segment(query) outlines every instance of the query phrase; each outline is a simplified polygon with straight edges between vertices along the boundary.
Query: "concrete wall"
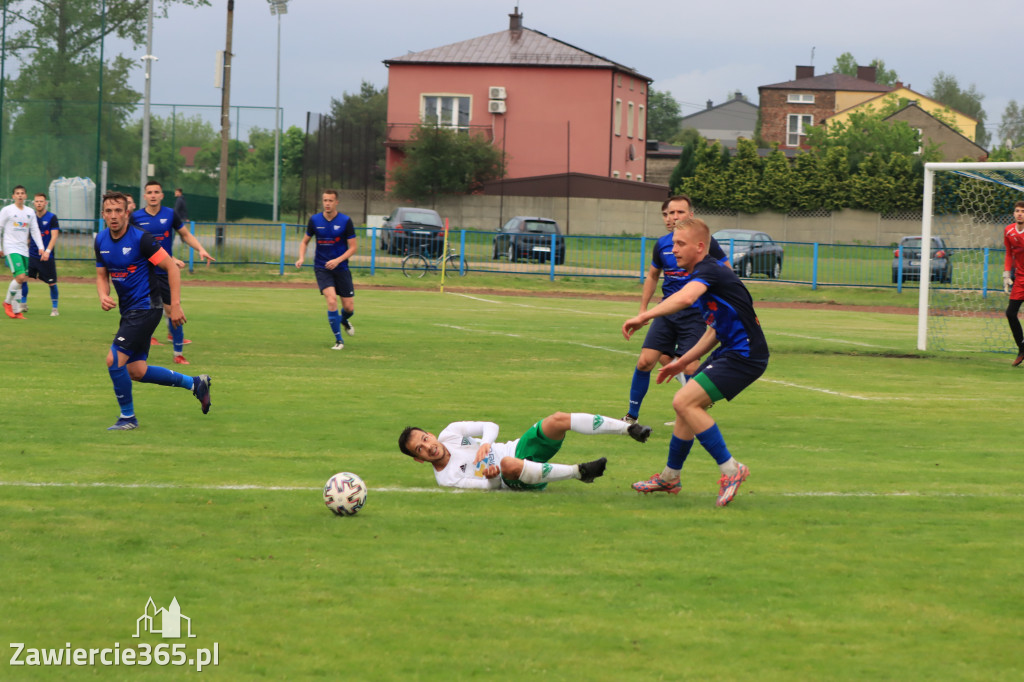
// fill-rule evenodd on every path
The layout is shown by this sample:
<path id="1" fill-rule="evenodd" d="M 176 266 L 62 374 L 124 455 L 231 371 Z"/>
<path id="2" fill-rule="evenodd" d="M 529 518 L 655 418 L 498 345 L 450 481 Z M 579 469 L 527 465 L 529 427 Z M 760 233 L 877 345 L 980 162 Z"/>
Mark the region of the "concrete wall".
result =
<path id="1" fill-rule="evenodd" d="M 446 198 L 424 206 L 436 209 L 443 218 L 448 218 L 453 229 L 495 231 L 506 221 L 515 215 L 530 215 L 554 218 L 569 234 L 612 236 L 625 234 L 657 237 L 664 233 L 660 212 L 660 202 L 578 198 L 567 201 L 564 197 L 537 197 L 474 195 Z M 921 217 L 910 211 L 896 219 L 884 218 L 880 214 L 860 210 L 822 211 L 809 215 L 790 215 L 767 212 L 754 215 L 710 210 L 702 211 L 698 208 L 698 214 L 715 230 L 731 228 L 763 231 L 782 242 L 814 242 L 844 244 L 891 245 L 903 236 L 921 234 Z M 363 191 L 342 190 L 339 210 L 351 216 L 357 225 L 365 224 Z M 397 204 L 382 192 L 371 192 L 367 213 L 371 216 L 389 215 Z"/>

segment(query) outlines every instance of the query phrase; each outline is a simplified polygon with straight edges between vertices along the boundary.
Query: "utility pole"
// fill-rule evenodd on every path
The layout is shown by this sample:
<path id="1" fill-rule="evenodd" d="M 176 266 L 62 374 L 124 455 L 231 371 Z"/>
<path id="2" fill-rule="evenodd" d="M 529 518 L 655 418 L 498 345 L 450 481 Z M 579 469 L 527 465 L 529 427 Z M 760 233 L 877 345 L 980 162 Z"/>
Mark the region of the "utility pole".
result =
<path id="1" fill-rule="evenodd" d="M 142 142 L 140 181 L 140 186 L 138 202 L 139 207 L 144 206 L 144 196 L 145 186 L 148 181 L 149 175 L 150 119 L 151 83 L 152 62 L 157 59 L 152 54 L 154 0 L 149 0 L 147 34 L 147 53 L 142 58 L 145 62 L 144 110 L 143 115 Z"/>
<path id="2" fill-rule="evenodd" d="M 227 7 L 227 18 L 226 43 L 224 57 L 221 114 L 221 146 L 219 175 L 218 212 L 216 234 L 216 246 L 222 246 L 224 239 L 224 224 L 226 220 L 226 210 L 228 171 L 228 152 L 230 137 L 230 81 L 232 53 L 232 35 L 234 4 L 234 0 L 228 0 Z"/>

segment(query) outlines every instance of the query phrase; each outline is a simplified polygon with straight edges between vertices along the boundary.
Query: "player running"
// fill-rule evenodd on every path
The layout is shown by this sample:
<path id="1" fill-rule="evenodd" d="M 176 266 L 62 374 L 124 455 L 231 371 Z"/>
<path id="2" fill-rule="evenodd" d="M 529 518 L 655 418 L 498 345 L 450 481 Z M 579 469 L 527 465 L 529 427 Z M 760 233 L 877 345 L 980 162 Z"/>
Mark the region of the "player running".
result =
<path id="1" fill-rule="evenodd" d="M 22 284 L 26 283 L 29 263 L 28 243 L 30 237 L 41 253 L 40 261 L 49 261 L 50 254 L 43 245 L 34 210 L 25 206 L 27 192 L 24 186 L 19 185 L 14 188 L 12 195 L 14 203 L 0 209 L 0 257 L 5 257 L 6 262 L 14 277 L 8 287 L 3 305 L 5 313 L 12 318 L 24 319 L 20 300 Z"/>

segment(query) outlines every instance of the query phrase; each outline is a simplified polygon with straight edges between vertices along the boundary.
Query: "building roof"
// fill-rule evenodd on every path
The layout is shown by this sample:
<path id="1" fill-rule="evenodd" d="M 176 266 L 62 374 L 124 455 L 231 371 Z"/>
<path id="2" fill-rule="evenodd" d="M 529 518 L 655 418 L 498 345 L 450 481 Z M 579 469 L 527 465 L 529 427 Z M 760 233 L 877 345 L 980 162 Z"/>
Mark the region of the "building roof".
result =
<path id="1" fill-rule="evenodd" d="M 509 29 L 467 40 L 386 60 L 384 65 L 401 64 L 486 65 L 586 68 L 611 69 L 624 72 L 648 82 L 652 80 L 631 68 L 551 37 L 541 32 L 521 27 L 521 15 L 510 15 L 512 21 Z M 518 23 L 521 28 L 512 28 Z"/>
<path id="2" fill-rule="evenodd" d="M 951 134 L 957 136 L 967 143 L 972 145 L 987 155 L 988 151 L 977 143 L 934 116 L 915 102 L 909 102 L 883 120 L 888 120 L 893 119 L 901 121 L 909 110 L 916 110 L 928 117 L 936 120 L 940 126 Z"/>
<path id="3" fill-rule="evenodd" d="M 818 76 L 801 78 L 779 83 L 759 86 L 759 90 L 766 89 L 841 91 L 868 92 L 888 92 L 892 90 L 891 86 L 886 85 L 859 78 L 838 73 L 831 73 Z"/>

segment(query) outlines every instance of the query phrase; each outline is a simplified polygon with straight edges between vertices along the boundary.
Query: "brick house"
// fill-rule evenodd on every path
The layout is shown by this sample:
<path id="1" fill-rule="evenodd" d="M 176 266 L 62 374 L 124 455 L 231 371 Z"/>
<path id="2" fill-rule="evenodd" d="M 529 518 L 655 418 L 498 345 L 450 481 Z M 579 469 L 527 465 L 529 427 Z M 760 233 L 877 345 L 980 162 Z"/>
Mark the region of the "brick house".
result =
<path id="1" fill-rule="evenodd" d="M 425 121 L 486 138 L 505 154 L 508 179 L 565 173 L 577 173 L 637 181 L 644 180 L 647 97 L 651 80 L 633 69 L 523 26 L 523 16 L 517 9 L 510 16 L 508 29 L 469 40 L 385 60 L 389 71 L 386 149 L 386 169 L 389 174 L 405 157 L 404 148 L 412 131 Z"/>

